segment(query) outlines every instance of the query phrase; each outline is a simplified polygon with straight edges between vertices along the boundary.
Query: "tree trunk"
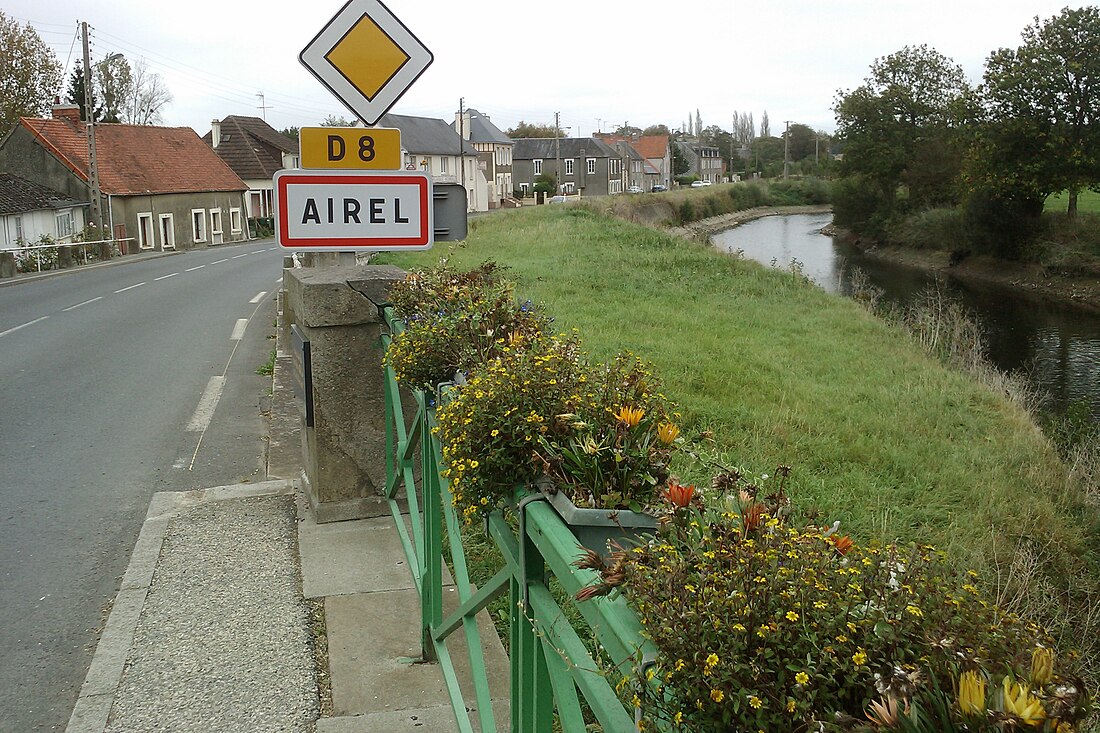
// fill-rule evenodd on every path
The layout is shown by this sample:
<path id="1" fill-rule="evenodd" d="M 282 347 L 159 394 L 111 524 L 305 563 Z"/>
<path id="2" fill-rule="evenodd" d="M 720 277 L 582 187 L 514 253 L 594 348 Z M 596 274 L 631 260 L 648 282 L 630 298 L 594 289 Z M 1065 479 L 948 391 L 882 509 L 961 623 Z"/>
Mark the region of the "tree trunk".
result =
<path id="1" fill-rule="evenodd" d="M 1077 217 L 1078 201 L 1078 188 L 1075 186 L 1071 186 L 1068 192 L 1068 203 L 1067 214 L 1068 218 L 1073 219 Z"/>

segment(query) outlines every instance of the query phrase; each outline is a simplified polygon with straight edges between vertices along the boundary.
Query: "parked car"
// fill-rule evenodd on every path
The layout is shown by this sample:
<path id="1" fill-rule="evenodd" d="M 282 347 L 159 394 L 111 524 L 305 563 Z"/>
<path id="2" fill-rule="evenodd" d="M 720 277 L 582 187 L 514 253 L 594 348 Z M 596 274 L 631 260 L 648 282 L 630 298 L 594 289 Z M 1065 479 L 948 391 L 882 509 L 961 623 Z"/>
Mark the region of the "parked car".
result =
<path id="1" fill-rule="evenodd" d="M 696 188 L 711 186 L 712 182 L 708 180 L 696 180 L 691 183 L 691 187 Z"/>
<path id="2" fill-rule="evenodd" d="M 627 188 L 625 192 L 632 194 L 638 194 L 643 193 L 643 189 L 639 186 L 634 185 Z"/>
<path id="3" fill-rule="evenodd" d="M 661 184 L 655 184 L 650 191 L 655 192 L 664 192 L 668 190 L 667 187 Z"/>
<path id="4" fill-rule="evenodd" d="M 562 195 L 556 195 L 547 199 L 547 202 L 551 204 L 558 203 L 562 203 L 567 200 L 566 196 Z"/>

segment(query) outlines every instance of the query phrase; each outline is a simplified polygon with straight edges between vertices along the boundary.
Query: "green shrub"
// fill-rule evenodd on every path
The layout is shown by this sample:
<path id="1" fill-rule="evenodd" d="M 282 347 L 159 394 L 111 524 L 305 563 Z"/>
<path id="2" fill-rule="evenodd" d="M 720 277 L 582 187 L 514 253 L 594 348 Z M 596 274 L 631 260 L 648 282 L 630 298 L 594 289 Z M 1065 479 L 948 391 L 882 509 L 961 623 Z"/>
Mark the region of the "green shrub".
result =
<path id="1" fill-rule="evenodd" d="M 953 208 L 941 208 L 928 210 L 907 218 L 901 226 L 895 236 L 898 242 L 905 246 L 918 249 L 947 250 L 956 251 L 963 250 L 969 246 L 970 238 L 962 210 Z"/>
<path id="2" fill-rule="evenodd" d="M 831 193 L 833 205 L 834 223 L 855 233 L 878 239 L 883 237 L 886 231 L 886 225 L 893 212 L 894 202 L 877 183 L 863 176 L 856 175 L 841 179 L 833 183 Z"/>
<path id="3" fill-rule="evenodd" d="M 989 254 L 1004 259 L 1020 259 L 1024 245 L 1036 231 L 1043 206 L 1043 200 L 1024 197 L 1017 197 L 990 190 L 982 189 L 971 192 L 964 204 L 965 219 L 968 230 L 972 233 L 971 244 L 976 252 Z"/>

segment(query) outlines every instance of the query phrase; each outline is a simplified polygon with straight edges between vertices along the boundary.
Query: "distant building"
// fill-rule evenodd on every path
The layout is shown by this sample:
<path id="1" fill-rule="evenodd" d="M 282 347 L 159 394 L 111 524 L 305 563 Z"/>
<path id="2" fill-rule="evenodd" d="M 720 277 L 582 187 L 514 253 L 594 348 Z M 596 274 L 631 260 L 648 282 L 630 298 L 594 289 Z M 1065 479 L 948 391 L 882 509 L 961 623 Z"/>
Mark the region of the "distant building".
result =
<path id="1" fill-rule="evenodd" d="M 133 239 L 122 244 L 124 251 L 199 247 L 248 239 L 245 217 L 245 184 L 191 129 L 113 124 L 95 124 L 99 176 L 105 224 L 119 240 Z M 91 201 L 86 125 L 80 121 L 77 105 L 57 105 L 51 119 L 23 118 L 0 144 L 0 171 L 8 172 L 82 203 Z"/>
<path id="2" fill-rule="evenodd" d="M 675 141 L 677 148 L 683 155 L 689 166 L 687 175 L 713 183 L 721 183 L 724 175 L 724 162 L 718 148 L 695 142 Z"/>
<path id="3" fill-rule="evenodd" d="M 513 184 L 513 141 L 491 122 L 489 117 L 471 108 L 462 113 L 456 112 L 453 128 L 474 147 L 478 154 L 478 167 L 484 173 L 488 186 L 488 208 L 497 208 L 512 200 Z"/>
<path id="4" fill-rule="evenodd" d="M 210 131 L 202 138 L 214 151 L 247 185 L 246 206 L 248 217 L 274 217 L 273 175 L 280 170 L 300 167 L 299 147 L 298 143 L 277 131 L 260 118 L 245 116 L 230 115 L 222 120 L 212 120 Z"/>
<path id="5" fill-rule="evenodd" d="M 618 151 L 606 143 L 593 137 L 583 138 L 538 138 L 516 139 L 513 153 L 513 182 L 525 196 L 531 193 L 538 177 L 543 174 L 555 176 L 563 193 L 568 194 L 578 193 L 583 196 L 597 196 L 622 193 L 625 189 L 624 181 L 625 175 L 624 160 Z M 560 176 L 558 169 L 559 159 L 561 164 Z"/>

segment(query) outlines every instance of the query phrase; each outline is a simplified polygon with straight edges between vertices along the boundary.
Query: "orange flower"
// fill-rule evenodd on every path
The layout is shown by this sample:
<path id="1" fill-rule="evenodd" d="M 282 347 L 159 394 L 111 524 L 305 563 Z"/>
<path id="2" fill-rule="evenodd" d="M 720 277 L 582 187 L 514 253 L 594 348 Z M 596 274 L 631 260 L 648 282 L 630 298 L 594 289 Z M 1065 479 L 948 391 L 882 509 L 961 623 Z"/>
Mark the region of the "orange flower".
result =
<path id="1" fill-rule="evenodd" d="M 831 535 L 827 539 L 834 544 L 838 552 L 842 555 L 846 555 L 850 549 L 854 546 L 854 541 L 847 535 L 843 536 Z"/>
<path id="2" fill-rule="evenodd" d="M 645 413 L 645 410 L 641 408 L 633 408 L 623 405 L 616 415 L 617 419 L 627 427 L 632 428 L 638 425 Z"/>
<path id="3" fill-rule="evenodd" d="M 681 508 L 689 506 L 692 500 L 695 490 L 695 485 L 682 485 L 674 481 L 670 481 L 669 486 L 662 493 L 663 498 L 673 505 Z"/>
<path id="4" fill-rule="evenodd" d="M 745 528 L 748 531 L 755 530 L 759 525 L 764 514 L 764 505 L 759 503 L 753 503 L 742 512 L 742 516 Z"/>
<path id="5" fill-rule="evenodd" d="M 680 430 L 674 423 L 664 422 L 658 426 L 657 433 L 658 439 L 664 444 L 668 445 L 674 442 L 680 434 Z"/>

